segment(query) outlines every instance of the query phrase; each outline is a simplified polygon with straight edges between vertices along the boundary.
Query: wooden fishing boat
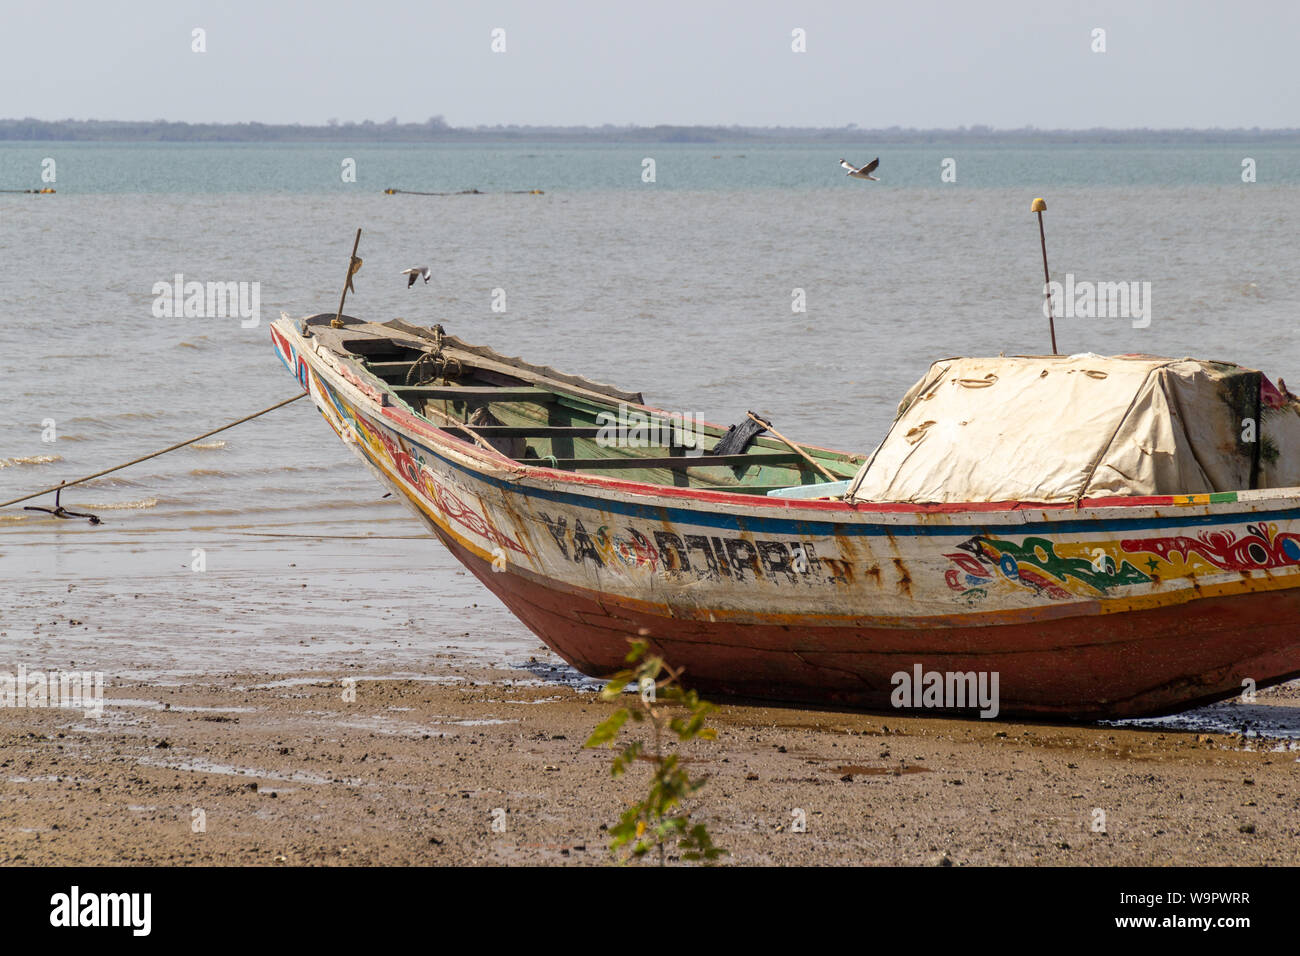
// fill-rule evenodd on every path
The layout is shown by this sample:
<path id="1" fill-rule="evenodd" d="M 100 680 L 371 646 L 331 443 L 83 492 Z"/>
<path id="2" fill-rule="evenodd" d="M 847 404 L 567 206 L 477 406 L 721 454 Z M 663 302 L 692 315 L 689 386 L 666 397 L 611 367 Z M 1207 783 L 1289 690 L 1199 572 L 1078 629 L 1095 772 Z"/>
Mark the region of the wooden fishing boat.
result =
<path id="1" fill-rule="evenodd" d="M 554 651 L 583 673 L 599 676 L 619 670 L 630 638 L 644 637 L 702 693 L 891 710 L 898 702 L 898 674 L 997 674 L 1000 713 L 1068 718 L 1117 718 L 1168 712 L 1300 676 L 1300 489 L 1246 490 L 1210 494 L 1095 497 L 1063 502 L 986 501 L 964 502 L 844 501 L 840 496 L 868 458 L 814 447 L 798 451 L 766 433 L 726 455 L 692 446 L 691 423 L 645 404 L 641 395 L 524 362 L 400 320 L 380 324 L 326 314 L 272 323 L 273 346 L 332 428 L 485 586 Z M 703 446 L 716 444 L 728 430 L 703 422 Z M 609 442 L 610 420 L 633 426 Z"/>

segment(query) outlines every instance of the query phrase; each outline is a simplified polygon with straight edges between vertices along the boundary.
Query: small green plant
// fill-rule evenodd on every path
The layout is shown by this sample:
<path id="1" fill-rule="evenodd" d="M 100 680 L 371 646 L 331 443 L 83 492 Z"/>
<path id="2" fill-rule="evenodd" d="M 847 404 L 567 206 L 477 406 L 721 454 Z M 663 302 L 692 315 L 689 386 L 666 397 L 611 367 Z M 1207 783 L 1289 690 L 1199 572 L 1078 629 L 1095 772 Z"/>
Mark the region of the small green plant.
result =
<path id="1" fill-rule="evenodd" d="M 709 862 L 728 852 L 715 846 L 704 823 L 692 823 L 682 803 L 703 788 L 707 777 L 691 778 L 677 754 L 665 751 L 670 733 L 680 742 L 716 739 L 716 730 L 705 726 L 706 716 L 716 708 L 679 684 L 680 671 L 669 668 L 661 657 L 649 655 L 645 641 L 630 641 L 631 648 L 625 660 L 628 668 L 615 674 L 601 691 L 601 699 L 614 702 L 632 682 L 638 691 L 634 705 L 621 707 L 595 728 L 584 747 L 614 746 L 626 721 L 647 722 L 652 730 L 649 750 L 642 739 L 631 739 L 614 758 L 611 768 L 612 777 L 621 777 L 637 762 L 650 762 L 653 771 L 646 796 L 625 811 L 611 830 L 610 851 L 623 862 L 641 859 L 654 850 L 663 866 L 669 848 L 675 846 L 683 860 Z M 669 705 L 681 711 L 670 717 Z"/>

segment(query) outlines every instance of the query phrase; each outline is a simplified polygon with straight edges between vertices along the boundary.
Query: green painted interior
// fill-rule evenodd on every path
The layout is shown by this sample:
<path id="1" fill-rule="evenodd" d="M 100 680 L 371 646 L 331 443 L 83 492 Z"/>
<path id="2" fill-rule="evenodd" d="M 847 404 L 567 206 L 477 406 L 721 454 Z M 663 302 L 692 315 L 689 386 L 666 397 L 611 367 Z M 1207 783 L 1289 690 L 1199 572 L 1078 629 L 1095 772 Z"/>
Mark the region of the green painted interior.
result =
<path id="1" fill-rule="evenodd" d="M 422 383 L 433 397 L 420 394 L 420 388 L 405 388 L 406 375 L 417 351 L 396 347 L 390 352 L 379 352 L 362 357 L 366 371 L 390 392 L 391 401 L 441 429 L 449 426 L 443 415 L 467 423 L 477 407 L 485 406 L 495 423 L 513 430 L 506 436 L 488 427 L 480 434 L 509 456 L 534 465 L 553 467 L 572 459 L 621 459 L 682 457 L 686 461 L 708 462 L 707 454 L 693 458 L 667 441 L 634 448 L 600 445 L 594 435 L 519 433 L 512 429 L 531 430 L 548 427 L 596 428 L 600 412 L 618 413 L 617 401 L 602 402 L 568 392 L 562 386 L 546 387 L 536 401 L 484 401 L 480 395 L 468 402 L 439 396 L 438 386 L 511 389 L 515 395 L 537 383 L 520 380 L 503 381 L 503 376 L 469 367 L 456 377 Z M 667 486 L 715 489 L 761 496 L 774 489 L 831 481 L 793 453 L 785 443 L 766 434 L 755 439 L 746 451 L 756 462 L 734 466 L 704 464 L 687 468 L 637 467 L 574 469 L 580 472 Z M 853 478 L 860 466 L 861 457 L 805 447 L 805 451 L 839 479 Z M 726 429 L 702 425 L 703 447 L 711 449 Z M 760 461 L 762 455 L 776 460 Z"/>

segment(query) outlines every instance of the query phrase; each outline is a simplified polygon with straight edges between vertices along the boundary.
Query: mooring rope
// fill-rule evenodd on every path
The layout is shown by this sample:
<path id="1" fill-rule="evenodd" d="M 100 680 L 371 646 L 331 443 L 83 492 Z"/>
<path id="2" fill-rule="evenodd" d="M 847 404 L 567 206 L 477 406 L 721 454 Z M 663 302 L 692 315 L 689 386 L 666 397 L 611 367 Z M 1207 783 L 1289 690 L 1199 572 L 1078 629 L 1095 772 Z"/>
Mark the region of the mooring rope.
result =
<path id="1" fill-rule="evenodd" d="M 187 440 L 101 471 L 70 481 L 65 481 L 25 496 L 0 503 L 0 508 L 6 507 L 94 479 L 160 456 L 251 420 L 305 397 L 308 393 L 304 392 L 255 413 L 246 416 Z"/>

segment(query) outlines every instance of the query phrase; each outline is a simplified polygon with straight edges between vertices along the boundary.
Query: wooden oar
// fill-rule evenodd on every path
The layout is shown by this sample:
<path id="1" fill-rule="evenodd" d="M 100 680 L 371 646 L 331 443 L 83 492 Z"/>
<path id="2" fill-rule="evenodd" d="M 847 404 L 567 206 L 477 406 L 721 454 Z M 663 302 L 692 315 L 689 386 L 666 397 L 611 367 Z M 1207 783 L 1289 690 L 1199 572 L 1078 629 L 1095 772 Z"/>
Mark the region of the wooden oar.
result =
<path id="1" fill-rule="evenodd" d="M 801 456 L 824 476 L 831 481 L 836 482 L 843 480 L 842 478 L 833 474 L 810 456 L 799 446 L 784 436 L 774 428 L 770 422 L 749 411 L 747 414 L 750 419 L 761 425 L 775 437 Z"/>
<path id="2" fill-rule="evenodd" d="M 486 450 L 500 455 L 504 454 L 498 449 L 489 443 L 468 424 L 438 410 L 426 406 L 423 414 L 433 414 L 452 424 L 458 430 L 463 430 L 478 444 Z"/>

